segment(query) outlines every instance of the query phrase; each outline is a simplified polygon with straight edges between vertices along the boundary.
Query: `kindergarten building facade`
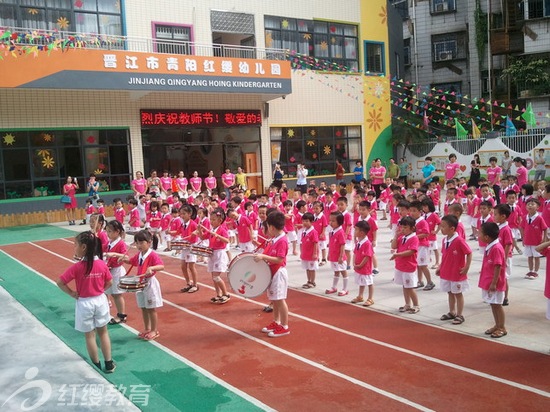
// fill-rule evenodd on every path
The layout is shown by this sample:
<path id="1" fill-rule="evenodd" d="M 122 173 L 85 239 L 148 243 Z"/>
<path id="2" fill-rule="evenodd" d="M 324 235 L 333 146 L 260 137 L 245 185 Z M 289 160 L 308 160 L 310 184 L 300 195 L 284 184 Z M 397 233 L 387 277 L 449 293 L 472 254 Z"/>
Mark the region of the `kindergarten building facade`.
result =
<path id="1" fill-rule="evenodd" d="M 104 191 L 128 191 L 135 171 L 143 171 L 146 177 L 152 169 L 205 176 L 211 169 L 218 178 L 227 167 L 234 171 L 242 165 L 248 177 L 248 187 L 263 190 L 271 183 L 273 163 L 280 162 L 287 178 L 294 177 L 297 163 L 305 163 L 311 176 L 334 175 L 336 159 L 350 172 L 358 160 L 367 161 L 372 157 L 390 156 L 392 148 L 387 143 L 391 133 L 389 80 L 402 62 L 397 52 L 403 45 L 391 44 L 388 27 L 395 11 L 382 0 L 250 2 L 239 0 L 226 1 L 68 0 L 6 0 L 0 6 L 0 202 L 5 206 L 17 199 L 19 209 L 26 207 L 20 199 L 57 198 L 67 176 L 77 177 L 81 187 L 89 174 L 96 173 Z"/>

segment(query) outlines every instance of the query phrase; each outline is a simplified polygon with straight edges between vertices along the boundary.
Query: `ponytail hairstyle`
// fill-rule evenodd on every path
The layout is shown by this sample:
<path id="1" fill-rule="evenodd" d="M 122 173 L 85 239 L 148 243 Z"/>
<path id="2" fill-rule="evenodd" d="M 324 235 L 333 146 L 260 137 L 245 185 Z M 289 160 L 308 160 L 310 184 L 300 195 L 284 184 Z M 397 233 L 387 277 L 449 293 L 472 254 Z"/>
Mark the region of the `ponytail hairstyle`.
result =
<path id="1" fill-rule="evenodd" d="M 86 246 L 85 255 L 82 260 L 86 262 L 86 270 L 85 277 L 88 277 L 92 269 L 94 262 L 94 257 L 97 256 L 102 260 L 102 248 L 100 239 L 90 230 L 79 234 L 75 238 L 76 242 L 80 245 Z"/>
<path id="2" fill-rule="evenodd" d="M 106 228 L 110 228 L 110 229 L 119 233 L 121 239 L 124 239 L 125 235 L 125 231 L 123 225 L 117 220 L 115 219 L 110 221 L 106 223 Z"/>

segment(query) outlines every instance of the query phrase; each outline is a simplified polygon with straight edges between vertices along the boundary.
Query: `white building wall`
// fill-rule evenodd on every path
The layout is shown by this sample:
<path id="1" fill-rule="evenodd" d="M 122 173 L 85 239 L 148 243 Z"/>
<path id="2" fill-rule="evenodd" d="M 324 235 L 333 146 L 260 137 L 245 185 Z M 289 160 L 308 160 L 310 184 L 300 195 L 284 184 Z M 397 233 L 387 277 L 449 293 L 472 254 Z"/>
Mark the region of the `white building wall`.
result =
<path id="1" fill-rule="evenodd" d="M 528 20 L 526 23 L 531 30 L 536 33 L 537 37 L 535 40 L 532 39 L 528 36 L 524 35 L 524 50 L 526 54 L 547 53 L 550 49 L 550 21 L 547 19 L 540 20 Z"/>

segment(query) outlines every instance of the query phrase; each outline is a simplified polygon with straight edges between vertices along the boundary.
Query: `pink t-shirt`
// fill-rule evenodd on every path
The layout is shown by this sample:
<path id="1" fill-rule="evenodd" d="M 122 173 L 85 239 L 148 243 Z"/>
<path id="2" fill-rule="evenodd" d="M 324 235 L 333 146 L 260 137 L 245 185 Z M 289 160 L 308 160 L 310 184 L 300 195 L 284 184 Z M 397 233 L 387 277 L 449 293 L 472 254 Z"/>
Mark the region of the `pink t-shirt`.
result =
<path id="1" fill-rule="evenodd" d="M 147 215 L 147 221 L 149 224 L 151 228 L 160 228 L 162 216 L 160 212 L 158 211 L 152 211 L 154 212 L 149 212 Z"/>
<path id="2" fill-rule="evenodd" d="M 542 242 L 544 234 L 547 228 L 546 224 L 539 213 L 532 216 L 526 215 L 523 220 L 522 225 L 524 233 L 523 234 L 523 244 L 527 246 L 537 246 Z"/>
<path id="3" fill-rule="evenodd" d="M 138 208 L 134 207 L 130 212 L 129 225 L 133 228 L 140 228 L 141 224 L 141 222 Z"/>
<path id="4" fill-rule="evenodd" d="M 103 260 L 95 259 L 90 273 L 86 278 L 85 274 L 87 261 L 82 261 L 78 262 L 69 267 L 61 276 L 60 279 L 64 284 L 68 284 L 70 281 L 75 280 L 77 293 L 79 298 L 86 298 L 98 296 L 104 293 L 106 283 L 113 279 L 107 265 Z"/>
<path id="5" fill-rule="evenodd" d="M 192 177 L 189 181 L 191 185 L 191 187 L 195 192 L 199 192 L 201 190 L 202 182 L 202 178 L 198 177 Z"/>
<path id="6" fill-rule="evenodd" d="M 177 234 L 180 230 L 183 223 L 182 219 L 179 216 L 174 218 L 170 221 L 169 230 L 171 232 L 175 232 L 174 235 L 178 235 Z"/>
<path id="7" fill-rule="evenodd" d="M 271 240 L 273 243 L 268 245 L 264 251 L 264 254 L 274 257 L 279 257 L 283 258 L 280 264 L 276 264 L 268 262 L 271 272 L 273 277 L 281 267 L 286 267 L 286 257 L 288 253 L 288 242 L 284 233 Z"/>
<path id="8" fill-rule="evenodd" d="M 312 227 L 303 231 L 301 237 L 301 249 L 300 256 L 301 260 L 308 261 L 314 261 L 317 255 L 317 251 L 319 239 L 319 236 L 316 230 Z"/>
<path id="9" fill-rule="evenodd" d="M 516 173 L 517 181 L 517 185 L 518 185 L 520 189 L 524 184 L 528 183 L 528 170 L 523 166 L 521 166 L 517 168 Z"/>
<path id="10" fill-rule="evenodd" d="M 454 178 L 457 174 L 460 169 L 460 165 L 458 162 L 450 163 L 450 162 L 446 164 L 445 169 L 445 178 L 446 180 L 450 180 Z"/>
<path id="11" fill-rule="evenodd" d="M 343 228 L 345 235 L 346 233 L 346 240 L 351 240 L 352 238 L 353 227 L 352 218 L 351 214 L 350 214 L 347 210 L 342 213 L 344 217 L 344 222 L 342 226 L 342 230 Z"/>
<path id="12" fill-rule="evenodd" d="M 426 220 L 428 223 L 430 228 L 430 232 L 429 241 L 436 241 L 437 237 L 437 236 L 434 232 L 441 222 L 441 220 L 439 216 L 435 213 L 429 213 L 427 214 L 426 215 Z"/>
<path id="13" fill-rule="evenodd" d="M 115 209 L 114 215 L 116 220 L 120 222 L 120 223 L 124 223 L 124 219 L 126 215 L 124 208 L 118 208 L 120 209 Z"/>
<path id="14" fill-rule="evenodd" d="M 109 252 L 114 253 L 126 254 L 128 249 L 127 245 L 123 240 L 119 238 L 118 242 L 114 244 L 111 242 L 103 248 L 103 253 Z M 123 263 L 118 261 L 118 257 L 111 257 L 106 260 L 107 266 L 110 268 L 119 267 L 123 265 Z"/>
<path id="15" fill-rule="evenodd" d="M 213 189 L 217 187 L 217 181 L 216 177 L 212 176 L 213 177 L 206 177 L 204 180 L 207 189 Z"/>
<path id="16" fill-rule="evenodd" d="M 498 277 L 496 288 L 497 291 L 506 291 L 506 280 L 505 276 L 506 264 L 506 260 L 503 247 L 502 246 L 497 240 L 489 244 L 484 254 L 482 266 L 478 286 L 484 290 L 488 290 L 493 280 L 494 274 L 494 269 L 496 265 L 501 265 Z"/>
<path id="17" fill-rule="evenodd" d="M 509 253 L 508 257 L 512 257 L 513 243 L 513 235 L 508 223 L 506 222 L 500 225 L 499 226 L 499 234 L 498 239 L 500 243 L 503 247 L 503 249 L 506 249 L 506 246 L 510 245 Z"/>
<path id="18" fill-rule="evenodd" d="M 226 248 L 227 243 L 222 241 L 222 240 L 215 236 L 211 236 L 210 239 L 209 243 L 209 247 L 213 249 L 214 250 L 222 250 Z M 221 237 L 228 238 L 228 231 L 225 225 L 221 225 L 216 228 L 212 230 Z"/>
<path id="19" fill-rule="evenodd" d="M 386 168 L 382 166 L 378 167 L 372 167 L 370 170 L 370 175 L 374 175 L 383 176 L 381 177 L 375 177 L 371 178 L 372 185 L 376 185 L 381 184 L 384 182 L 384 178 L 386 173 Z"/>
<path id="20" fill-rule="evenodd" d="M 326 217 L 322 212 L 318 215 L 314 215 L 314 219 L 313 226 L 317 232 L 318 233 L 318 237 L 320 241 L 326 240 L 325 231 L 326 226 L 328 225 Z"/>
<path id="21" fill-rule="evenodd" d="M 224 187 L 229 187 L 234 186 L 235 182 L 235 175 L 231 173 L 225 173 L 220 177 L 222 177 L 222 181 L 224 185 Z"/>
<path id="22" fill-rule="evenodd" d="M 135 191 L 136 191 L 140 194 L 145 194 L 146 190 L 147 183 L 146 179 L 142 178 L 140 179 L 135 179 L 131 182 L 134 187 Z"/>
<path id="23" fill-rule="evenodd" d="M 430 231 L 430 227 L 427 221 L 424 217 L 420 217 L 416 222 L 416 236 L 424 234 L 428 236 L 423 238 L 419 238 L 419 246 L 423 246 L 428 247 L 430 243 L 429 238 Z"/>
<path id="24" fill-rule="evenodd" d="M 145 258 L 142 265 L 139 265 L 139 261 L 142 253 L 139 253 L 130 258 L 129 263 L 133 266 L 137 266 L 137 275 L 141 275 L 145 273 L 148 267 L 160 265 L 164 265 L 162 261 L 155 251 L 150 250 L 150 252 Z"/>
<path id="25" fill-rule="evenodd" d="M 407 236 L 399 236 L 397 240 L 397 253 L 411 250 L 415 252 L 409 256 L 404 257 L 400 256 L 395 258 L 395 268 L 400 271 L 409 273 L 412 272 L 416 272 L 417 268 L 417 253 L 419 245 L 419 240 L 417 236 L 413 233 Z"/>
<path id="26" fill-rule="evenodd" d="M 500 185 L 500 177 L 502 173 L 502 168 L 498 166 L 494 166 L 496 167 L 488 167 L 486 171 L 487 173 L 487 179 L 490 186 L 495 185 Z"/>
<path id="27" fill-rule="evenodd" d="M 467 279 L 467 274 L 460 274 L 460 270 L 466 265 L 466 256 L 472 253 L 471 249 L 464 239 L 456 233 L 450 240 L 446 237 L 442 241 L 442 256 L 440 268 L 440 277 L 442 279 L 454 282 L 459 282 Z"/>
<path id="28" fill-rule="evenodd" d="M 329 232 L 328 257 L 329 262 L 338 262 L 340 258 L 340 254 L 342 247 L 346 242 L 345 238 L 345 234 L 341 226 Z M 346 260 L 346 256 L 344 252 L 342 258 L 345 263 Z"/>
<path id="29" fill-rule="evenodd" d="M 161 230 L 166 231 L 169 227 L 172 217 L 170 213 L 162 214 L 160 226 Z"/>
<path id="30" fill-rule="evenodd" d="M 285 210 L 285 224 L 284 229 L 285 233 L 288 233 L 294 231 L 295 228 L 294 227 L 295 215 L 289 211 L 287 214 Z"/>
<path id="31" fill-rule="evenodd" d="M 251 241 L 251 236 L 250 232 L 251 224 L 250 220 L 244 215 L 240 215 L 236 222 L 236 227 L 238 242 L 241 243 L 246 243 Z"/>
<path id="32" fill-rule="evenodd" d="M 459 222 L 457 226 L 456 232 L 461 238 L 466 239 L 466 233 L 465 228 L 462 222 Z"/>
<path id="33" fill-rule="evenodd" d="M 161 186 L 165 191 L 166 191 L 172 188 L 172 179 L 169 177 L 164 177 L 164 176 L 160 178 Z"/>
<path id="34" fill-rule="evenodd" d="M 192 232 L 195 232 L 197 228 L 197 224 L 194 220 L 190 220 L 187 222 L 182 222 L 182 225 L 180 229 L 180 234 L 183 239 L 191 243 L 196 243 L 198 239 L 197 235 Z"/>
<path id="35" fill-rule="evenodd" d="M 484 223 L 490 222 L 494 222 L 494 221 L 491 215 L 489 215 L 484 218 L 480 216 L 477 222 L 477 229 L 480 230 L 481 225 Z M 487 244 L 482 241 L 481 242 L 481 237 L 478 237 L 478 245 L 481 247 L 485 247 L 486 245 Z"/>
<path id="36" fill-rule="evenodd" d="M 188 181 L 186 177 L 180 178 L 178 177 L 176 180 L 176 184 L 178 188 L 178 190 L 184 192 L 184 193 L 187 191 Z"/>
<path id="37" fill-rule="evenodd" d="M 541 215 L 547 226 L 548 227 L 550 227 L 550 200 L 545 200 L 545 201 L 542 205 L 542 211 Z"/>
<path id="38" fill-rule="evenodd" d="M 362 241 L 357 243 L 354 250 L 354 264 L 357 265 L 361 264 L 366 257 L 367 259 L 365 265 L 358 269 L 355 269 L 355 272 L 361 275 L 368 275 L 372 274 L 372 258 L 374 254 L 372 244 L 367 236 Z"/>

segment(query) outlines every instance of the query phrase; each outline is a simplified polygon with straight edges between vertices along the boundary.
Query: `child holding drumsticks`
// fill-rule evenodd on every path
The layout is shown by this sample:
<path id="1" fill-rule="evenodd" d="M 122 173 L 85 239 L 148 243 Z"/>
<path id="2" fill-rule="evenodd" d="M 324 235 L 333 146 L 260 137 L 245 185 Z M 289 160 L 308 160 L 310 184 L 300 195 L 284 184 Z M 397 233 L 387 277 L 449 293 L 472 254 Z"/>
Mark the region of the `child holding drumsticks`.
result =
<path id="1" fill-rule="evenodd" d="M 198 232 L 201 237 L 206 233 L 210 234 L 209 246 L 213 251 L 212 255 L 209 259 L 208 264 L 208 270 L 211 274 L 216 293 L 215 297 L 211 298 L 211 302 L 215 304 L 225 304 L 231 299 L 224 281 L 221 276 L 223 273 L 227 272 L 229 260 L 226 251 L 226 246 L 229 242 L 229 236 L 227 228 L 223 224 L 226 217 L 225 213 L 222 208 L 216 208 L 210 214 L 210 219 L 211 229 L 201 225 L 198 228 Z"/>
<path id="2" fill-rule="evenodd" d="M 163 306 L 162 296 L 159 282 L 155 275 L 157 271 L 164 270 L 164 265 L 161 259 L 151 247 L 153 242 L 153 235 L 147 230 L 140 230 L 133 238 L 138 250 L 140 252 L 131 258 L 125 254 L 110 252 L 106 254 L 107 258 L 117 257 L 120 262 L 129 263 L 133 266 L 137 266 L 137 276 L 142 277 L 147 283 L 144 289 L 136 292 L 136 299 L 138 306 L 142 311 L 142 315 L 144 324 L 144 331 L 137 336 L 145 340 L 152 340 L 157 339 L 160 335 L 158 328 L 158 317 L 155 309 Z"/>
<path id="3" fill-rule="evenodd" d="M 113 373 L 116 367 L 111 356 L 111 343 L 106 325 L 110 319 L 108 300 L 104 292 L 112 283 L 112 277 L 107 266 L 104 261 L 100 259 L 102 254 L 100 241 L 93 232 L 87 231 L 76 236 L 74 243 L 74 256 L 80 259 L 62 274 L 57 282 L 58 287 L 64 292 L 76 299 L 75 318 L 75 329 L 85 334 L 87 350 L 91 359 L 95 366 L 101 369 L 96 338 L 96 331 L 99 336 L 101 348 L 105 361 L 105 373 Z M 76 286 L 76 290 L 72 290 L 68 285 L 74 279 Z"/>
<path id="4" fill-rule="evenodd" d="M 186 281 L 187 285 L 179 291 L 185 293 L 193 293 L 198 291 L 196 263 L 197 259 L 197 255 L 191 253 L 189 249 L 183 249 L 181 253 L 181 267 L 182 273 Z M 194 209 L 193 211 L 193 206 L 185 205 L 180 208 L 180 216 L 182 220 L 182 224 L 180 230 L 180 235 L 182 239 L 191 243 L 196 243 L 198 238 L 195 232 L 197 228 L 197 224 L 193 219 Z"/>
<path id="5" fill-rule="evenodd" d="M 263 254 L 255 254 L 254 259 L 256 261 L 264 260 L 269 266 L 272 277 L 267 293 L 269 300 L 273 302 L 273 310 L 274 320 L 268 326 L 264 327 L 261 331 L 268 334 L 269 337 L 279 337 L 287 335 L 290 333 L 288 325 L 288 307 L 286 301 L 288 286 L 288 274 L 286 268 L 286 258 L 288 251 L 288 242 L 284 232 L 285 220 L 285 216 L 282 212 L 276 211 L 267 214 L 266 222 L 267 226 L 267 235 L 271 240 L 266 247 Z"/>
<path id="6" fill-rule="evenodd" d="M 124 291 L 117 287 L 121 277 L 125 276 L 125 271 L 121 263 L 116 257 L 113 258 L 107 259 L 106 263 L 110 270 L 113 280 L 113 284 L 104 292 L 108 295 L 112 295 L 117 311 L 116 318 L 112 317 L 108 324 L 112 325 L 122 323 L 126 323 L 127 319 L 124 296 L 123 295 Z M 110 252 L 125 255 L 128 249 L 126 244 L 123 239 L 124 235 L 124 231 L 123 224 L 117 220 L 110 220 L 106 226 L 106 231 L 109 241 L 107 245 L 103 247 L 103 252 L 106 253 Z"/>

